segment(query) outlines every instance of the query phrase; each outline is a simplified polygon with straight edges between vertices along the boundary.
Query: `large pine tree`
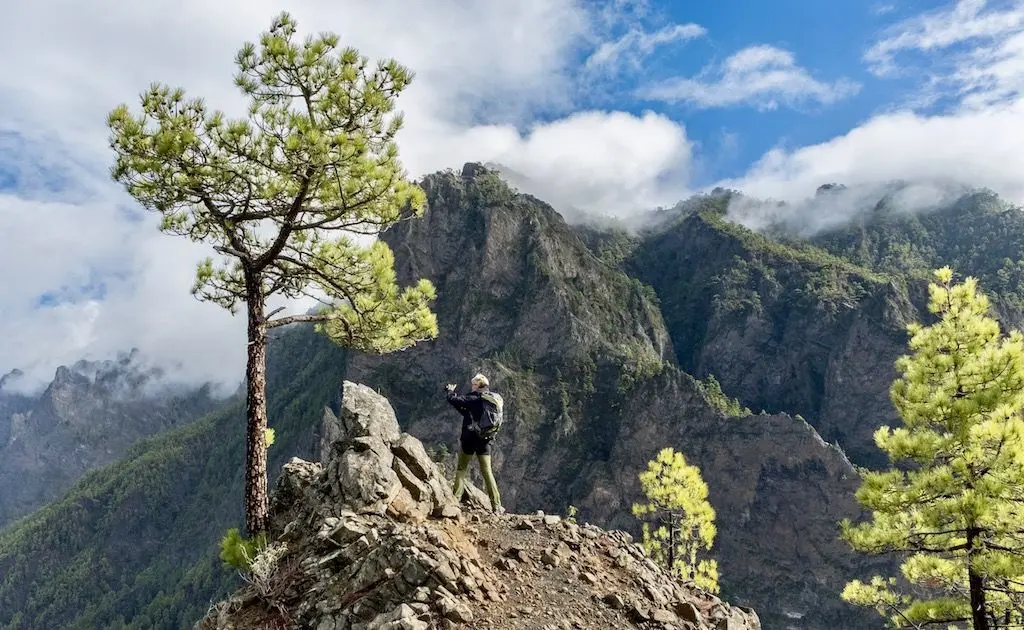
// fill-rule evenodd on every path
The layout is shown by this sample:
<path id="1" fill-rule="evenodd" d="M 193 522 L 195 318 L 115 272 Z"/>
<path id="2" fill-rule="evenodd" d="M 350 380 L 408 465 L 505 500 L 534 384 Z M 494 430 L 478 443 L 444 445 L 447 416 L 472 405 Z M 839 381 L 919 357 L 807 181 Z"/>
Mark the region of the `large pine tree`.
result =
<path id="1" fill-rule="evenodd" d="M 936 271 L 937 282 L 930 285 L 930 311 L 940 317 L 933 325 L 911 324 L 910 354 L 896 361 L 900 376 L 891 387 L 891 398 L 904 423 L 899 428 L 881 427 L 874 436 L 877 444 L 899 468 L 866 473 L 856 498 L 872 512 L 870 521 L 854 524 L 847 520 L 842 523 L 843 537 L 857 550 L 875 554 L 897 552 L 904 558 L 901 578 L 876 576 L 868 583 L 853 580 L 842 593 L 845 600 L 874 607 L 897 627 L 968 627 L 977 630 L 1018 627 L 1024 622 L 1024 423 L 1024 338 L 1018 330 L 1004 336 L 974 278 L 952 285 L 953 271 L 947 267 Z"/>
<path id="2" fill-rule="evenodd" d="M 402 115 L 393 113 L 395 97 L 411 82 L 412 73 L 391 59 L 372 65 L 353 48 L 339 48 L 337 35 L 328 33 L 295 42 L 296 22 L 283 12 L 262 36 L 258 47 L 248 42 L 238 51 L 236 84 L 249 100 L 248 118 L 230 121 L 219 111 L 209 112 L 201 99 L 186 99 L 183 90 L 156 84 L 141 96 L 141 113 L 134 117 L 123 104 L 111 112 L 108 122 L 116 159 L 111 173 L 143 207 L 163 214 L 162 230 L 211 244 L 224 258 L 218 265 L 210 258 L 199 264 L 194 293 L 234 312 L 244 302 L 248 312 L 246 492 L 245 503 L 247 533 L 254 538 L 265 531 L 267 508 L 265 361 L 268 328 L 298 322 L 315 322 L 333 341 L 361 350 L 380 353 L 401 349 L 437 334 L 436 318 L 427 305 L 435 296 L 434 288 L 426 279 L 401 291 L 397 285 L 392 251 L 381 241 L 361 245 L 353 236 L 376 234 L 401 219 L 406 208 L 412 217 L 424 211 L 425 193 L 407 179 L 399 160 L 395 137 L 402 125 Z M 266 303 L 273 295 L 288 298 L 312 297 L 324 303 L 318 313 L 274 318 Z"/>

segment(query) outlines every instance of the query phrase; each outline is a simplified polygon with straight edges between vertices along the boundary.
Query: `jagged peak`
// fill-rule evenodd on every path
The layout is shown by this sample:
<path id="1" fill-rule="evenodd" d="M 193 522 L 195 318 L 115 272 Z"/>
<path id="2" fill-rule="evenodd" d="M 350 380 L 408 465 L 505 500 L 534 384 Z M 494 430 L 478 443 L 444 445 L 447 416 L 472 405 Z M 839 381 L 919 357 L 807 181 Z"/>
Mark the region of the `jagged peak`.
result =
<path id="1" fill-rule="evenodd" d="M 5 393 L 5 387 L 9 390 L 13 387 L 12 386 L 16 387 L 18 382 L 23 379 L 25 374 L 22 370 L 16 368 L 1 376 L 0 377 L 0 393 Z"/>
<path id="2" fill-rule="evenodd" d="M 847 189 L 846 185 L 839 183 L 832 182 L 821 185 L 815 190 L 815 196 L 838 192 Z"/>
<path id="3" fill-rule="evenodd" d="M 529 195 L 512 192 L 497 173 L 479 165 L 469 164 L 474 179 L 468 180 L 451 171 L 430 175 L 423 181 L 428 200 L 427 214 L 420 220 L 404 222 L 383 234 L 381 239 L 402 256 L 395 261 L 399 282 L 408 283 L 426 277 L 434 283 L 438 292 L 437 310 L 449 323 L 448 334 L 472 344 L 476 355 L 484 357 L 510 343 L 522 347 L 532 362 L 542 363 L 545 356 L 568 355 L 619 359 L 630 353 L 656 362 L 671 356 L 671 345 L 652 297 L 620 269 L 603 261 L 551 206 Z M 495 325 L 490 329 L 460 327 L 460 323 L 476 320 L 489 312 Z"/>

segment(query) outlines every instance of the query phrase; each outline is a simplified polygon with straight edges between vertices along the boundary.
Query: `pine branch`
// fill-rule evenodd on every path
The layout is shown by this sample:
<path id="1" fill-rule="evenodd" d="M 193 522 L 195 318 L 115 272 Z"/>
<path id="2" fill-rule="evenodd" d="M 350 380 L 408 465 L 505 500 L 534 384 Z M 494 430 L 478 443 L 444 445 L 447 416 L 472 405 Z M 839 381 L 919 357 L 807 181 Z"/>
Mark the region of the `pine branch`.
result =
<path id="1" fill-rule="evenodd" d="M 272 328 L 302 322 L 323 322 L 332 319 L 327 315 L 319 315 L 305 314 L 303 315 L 296 315 L 279 318 L 275 320 L 270 320 L 266 323 L 268 328 Z"/>

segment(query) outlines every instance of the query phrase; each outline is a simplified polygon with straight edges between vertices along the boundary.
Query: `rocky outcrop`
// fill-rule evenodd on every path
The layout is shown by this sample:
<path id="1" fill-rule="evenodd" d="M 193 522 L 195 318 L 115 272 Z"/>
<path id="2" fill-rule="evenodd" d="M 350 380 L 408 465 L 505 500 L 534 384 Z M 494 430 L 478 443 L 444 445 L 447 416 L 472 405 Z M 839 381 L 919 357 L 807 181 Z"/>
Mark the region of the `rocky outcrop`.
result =
<path id="1" fill-rule="evenodd" d="M 400 431 L 390 403 L 367 387 L 345 382 L 341 414 L 326 417 L 337 432 L 324 461 L 317 463 L 294 459 L 284 467 L 272 500 L 272 542 L 254 564 L 249 586 L 214 607 L 196 627 L 200 630 L 238 630 L 299 627 L 320 630 L 427 630 L 433 628 L 516 628 L 573 629 L 638 628 L 692 630 L 758 630 L 762 627 L 754 610 L 733 607 L 688 583 L 677 581 L 652 562 L 625 531 L 606 532 L 595 526 L 544 514 L 496 516 L 478 508 L 468 496 L 460 508 L 438 469 L 416 438 Z"/>
<path id="2" fill-rule="evenodd" d="M 385 515 L 404 522 L 421 522 L 429 517 L 457 516 L 458 508 L 448 484 L 419 441 L 407 433 L 401 433 L 393 408 L 387 400 L 368 387 L 345 381 L 343 388 L 341 413 L 337 416 L 327 409 L 324 418 L 324 433 L 331 441 L 320 451 L 323 464 L 308 462 L 295 458 L 285 466 L 271 504 L 271 531 L 283 533 L 292 527 L 309 526 L 331 515 L 340 507 L 359 515 Z"/>

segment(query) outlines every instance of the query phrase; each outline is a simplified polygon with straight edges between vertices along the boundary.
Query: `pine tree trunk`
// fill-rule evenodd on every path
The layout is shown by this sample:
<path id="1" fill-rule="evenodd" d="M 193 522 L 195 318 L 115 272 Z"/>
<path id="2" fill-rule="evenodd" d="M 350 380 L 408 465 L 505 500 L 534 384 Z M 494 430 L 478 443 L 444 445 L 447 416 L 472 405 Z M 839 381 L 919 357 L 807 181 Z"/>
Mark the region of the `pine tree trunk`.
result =
<path id="1" fill-rule="evenodd" d="M 676 542 L 675 538 L 676 531 L 675 514 L 670 513 L 669 518 L 669 560 L 668 565 L 670 575 L 676 575 Z"/>
<path id="2" fill-rule="evenodd" d="M 967 529 L 967 544 L 970 603 L 972 612 L 972 630 L 989 630 L 989 626 L 986 607 L 984 584 L 982 576 L 976 573 L 973 563 L 972 555 L 974 551 L 973 545 L 979 533 L 976 529 L 971 528 Z"/>
<path id="3" fill-rule="evenodd" d="M 245 515 L 247 535 L 250 539 L 266 531 L 268 510 L 267 473 L 267 453 L 265 431 L 267 424 L 266 389 L 266 359 L 267 329 L 264 315 L 265 303 L 260 277 L 247 275 L 248 309 L 247 403 Z"/>
<path id="4" fill-rule="evenodd" d="M 989 630 L 988 618 L 986 613 L 985 592 L 983 586 L 983 579 L 972 569 L 969 570 L 969 584 L 972 614 L 973 630 Z"/>

